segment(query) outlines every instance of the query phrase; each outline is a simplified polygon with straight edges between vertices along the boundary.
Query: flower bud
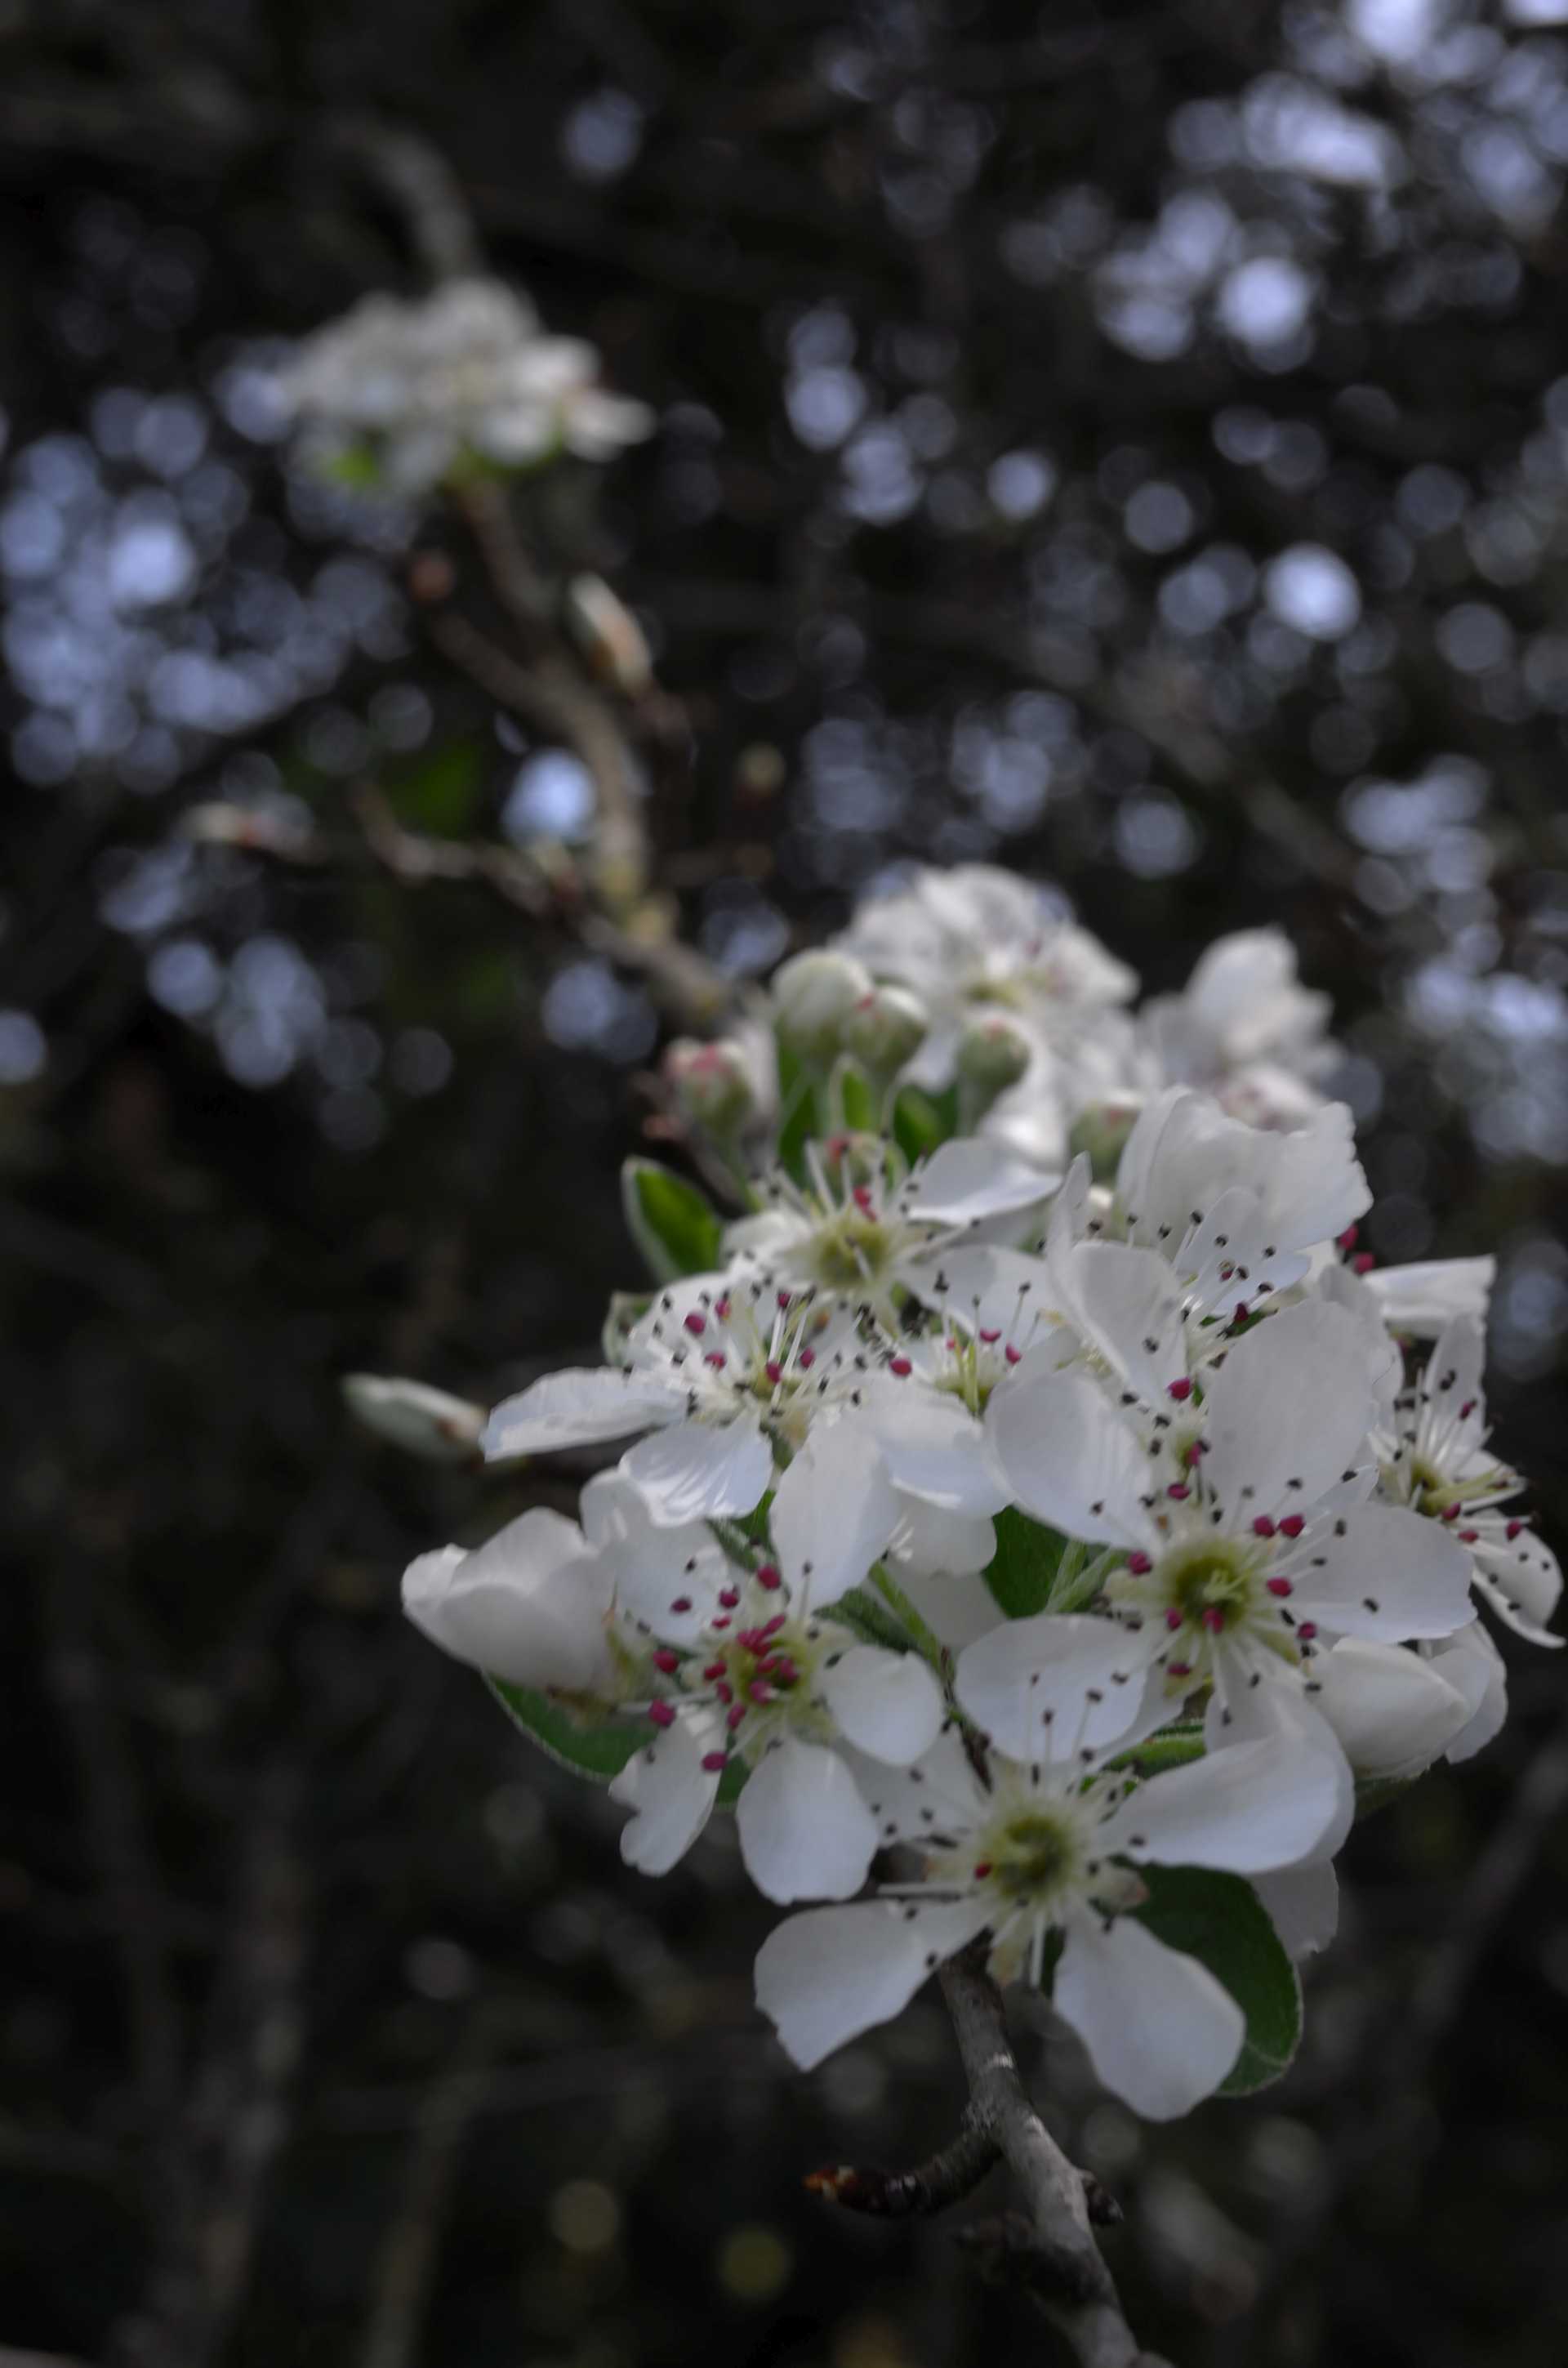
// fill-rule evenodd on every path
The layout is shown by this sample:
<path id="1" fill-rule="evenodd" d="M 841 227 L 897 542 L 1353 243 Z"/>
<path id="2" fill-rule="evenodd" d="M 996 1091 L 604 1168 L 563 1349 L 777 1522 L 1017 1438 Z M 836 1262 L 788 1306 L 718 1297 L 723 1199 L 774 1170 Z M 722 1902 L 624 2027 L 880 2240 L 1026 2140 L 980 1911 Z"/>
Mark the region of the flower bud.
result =
<path id="1" fill-rule="evenodd" d="M 1094 1178 L 1097 1182 L 1114 1182 L 1121 1154 L 1139 1115 L 1139 1106 L 1131 1100 L 1119 1099 L 1089 1105 L 1081 1110 L 1072 1125 L 1069 1140 L 1070 1156 L 1087 1154 Z"/>
<path id="2" fill-rule="evenodd" d="M 826 1064 L 839 1049 L 845 1023 L 855 1008 L 874 991 L 870 975 L 858 961 L 838 951 L 807 951 L 786 962 L 774 975 L 771 993 L 777 1031 L 781 1042 L 804 1058 Z"/>
<path id="3" fill-rule="evenodd" d="M 842 1044 L 875 1077 L 889 1077 L 915 1054 L 929 1031 L 929 1014 L 923 1001 L 911 991 L 892 985 L 878 985 L 851 1009 L 842 1027 Z"/>
<path id="4" fill-rule="evenodd" d="M 641 623 L 607 583 L 597 575 L 582 574 L 570 580 L 565 596 L 565 614 L 573 634 L 596 671 L 623 695 L 636 700 L 653 688 L 653 658 Z"/>
<path id="5" fill-rule="evenodd" d="M 956 1052 L 956 1074 L 964 1084 L 983 1090 L 992 1100 L 1024 1076 L 1034 1056 L 1034 1047 L 1028 1034 L 1015 1020 L 999 1012 L 983 1012 L 971 1017 L 963 1028 Z"/>
<path id="6" fill-rule="evenodd" d="M 403 1450 L 433 1461 L 461 1463 L 479 1460 L 479 1440 L 487 1417 L 483 1408 L 413 1380 L 354 1372 L 343 1378 L 340 1386 L 348 1409 L 364 1428 Z"/>
<path id="7" fill-rule="evenodd" d="M 707 1042 L 684 1037 L 670 1043 L 662 1061 L 663 1078 L 674 1102 L 685 1120 L 706 1133 L 720 1136 L 732 1133 L 752 1115 L 756 1102 L 754 1082 L 743 1046 L 729 1038 Z"/>

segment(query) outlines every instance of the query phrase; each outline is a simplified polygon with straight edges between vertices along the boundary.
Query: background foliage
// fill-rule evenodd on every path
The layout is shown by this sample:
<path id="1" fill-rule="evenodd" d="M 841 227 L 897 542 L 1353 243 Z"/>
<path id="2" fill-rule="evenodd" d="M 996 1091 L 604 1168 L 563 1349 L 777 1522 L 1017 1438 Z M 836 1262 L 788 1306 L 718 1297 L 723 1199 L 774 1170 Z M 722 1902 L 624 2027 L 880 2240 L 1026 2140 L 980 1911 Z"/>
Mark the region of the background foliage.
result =
<path id="1" fill-rule="evenodd" d="M 287 475 L 265 368 L 367 288 L 418 284 L 406 219 L 356 159 L 363 117 L 417 132 L 452 162 L 492 260 L 663 414 L 661 434 L 601 480 L 567 469 L 527 496 L 536 548 L 606 573 L 644 618 L 672 706 L 650 820 L 687 931 L 726 970 L 763 967 L 900 856 L 992 859 L 1062 880 L 1089 924 L 1164 987 L 1215 931 L 1277 917 L 1340 1005 L 1384 1258 L 1503 1250 L 1494 1338 L 1501 1435 L 1560 1523 L 1568 1259 L 1551 1225 L 1567 1152 L 1568 335 L 1562 326 L 1568 44 L 1554 0 L 1028 8 L 687 0 L 17 3 L 0 14 L 0 377 L 10 432 L 0 505 L 8 736 L 0 1068 L 13 1645 L 4 1816 L 0 2340 L 82 2362 L 645 2368 L 718 2345 L 743 2362 L 892 2368 L 1037 2355 L 1022 2305 L 978 2291 L 949 2235 L 838 2223 L 797 2186 L 821 2159 L 910 2157 L 948 2127 L 957 2079 L 937 2006 L 800 2081 L 752 2018 L 748 1967 L 765 1921 L 721 1836 L 656 1888 L 620 1869 L 614 1812 L 530 1752 L 474 1682 L 403 1625 L 396 1579 L 414 1549 L 495 1526 L 521 1489 L 406 1464 L 348 1429 L 335 1377 L 368 1364 L 484 1396 L 591 1353 L 605 1294 L 635 1280 L 616 1186 L 661 1021 L 639 984 L 472 885 L 406 886 L 365 863 L 348 792 L 369 780 L 418 831 L 569 850 L 592 826 L 584 775 L 434 655 L 407 585 L 409 522 Z M 1361 1830 L 1340 1948 L 1309 1980 L 1308 2047 L 1286 2084 L 1153 2135 L 1095 2098 L 1064 2043 L 1047 2044 L 1046 2088 L 1062 2130 L 1129 2205 L 1114 2259 L 1144 2337 L 1193 2368 L 1561 2361 L 1568 1761 L 1556 1665 L 1535 1662 L 1502 1744 Z M 342 850 L 321 865 L 200 843 L 181 818 L 216 798 Z M 458 599 L 485 599 L 454 536 Z"/>

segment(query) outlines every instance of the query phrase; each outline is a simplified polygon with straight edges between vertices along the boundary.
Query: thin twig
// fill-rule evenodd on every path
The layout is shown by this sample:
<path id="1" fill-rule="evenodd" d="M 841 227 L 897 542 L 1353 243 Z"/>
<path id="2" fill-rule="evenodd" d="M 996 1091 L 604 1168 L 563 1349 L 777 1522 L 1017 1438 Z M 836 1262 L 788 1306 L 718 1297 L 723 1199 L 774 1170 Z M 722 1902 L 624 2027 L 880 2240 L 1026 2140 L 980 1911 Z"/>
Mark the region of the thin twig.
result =
<path id="1" fill-rule="evenodd" d="M 940 1975 L 971 2093 L 971 2116 L 999 2149 L 1024 2192 L 1028 2207 L 1028 2240 L 1014 2217 L 994 2225 L 976 2239 L 997 2271 L 1025 2284 L 1070 2347 L 1081 2368 L 1166 2368 L 1152 2354 L 1142 2352 L 1127 2322 L 1112 2279 L 1093 2236 L 1087 2182 L 1052 2139 L 1029 2100 L 1007 2036 L 1001 1997 L 985 1966 L 983 1953 L 971 1949 L 947 1964 Z"/>
<path id="2" fill-rule="evenodd" d="M 491 681 L 508 685 L 503 696 L 566 740 L 594 781 L 597 805 L 592 871 L 595 887 L 613 914 L 619 915 L 637 904 L 650 882 L 650 849 L 645 822 L 643 773 L 628 737 L 609 703 L 585 679 L 556 633 L 551 600 L 519 537 L 502 485 L 481 479 L 462 490 L 458 502 L 475 539 L 491 583 L 528 655 L 525 666 L 493 649 L 488 655 Z M 481 638 L 466 624 L 455 644 L 449 618 L 433 620 L 433 639 L 459 662 L 458 647 L 467 648 L 471 668 Z"/>
<path id="3" fill-rule="evenodd" d="M 808 2190 L 835 2205 L 873 2216 L 898 2217 L 933 2214 L 969 2196 L 1001 2158 L 1000 2146 L 975 2107 L 971 2105 L 952 2140 L 914 2169 L 901 2173 L 844 2164 L 810 2173 L 803 2181 Z"/>
<path id="4" fill-rule="evenodd" d="M 330 123 L 328 135 L 334 144 L 358 158 L 403 217 L 413 245 L 429 276 L 436 280 L 476 273 L 483 268 L 480 246 L 469 205 L 450 164 L 438 148 L 401 125 L 394 126 L 367 115 Z"/>

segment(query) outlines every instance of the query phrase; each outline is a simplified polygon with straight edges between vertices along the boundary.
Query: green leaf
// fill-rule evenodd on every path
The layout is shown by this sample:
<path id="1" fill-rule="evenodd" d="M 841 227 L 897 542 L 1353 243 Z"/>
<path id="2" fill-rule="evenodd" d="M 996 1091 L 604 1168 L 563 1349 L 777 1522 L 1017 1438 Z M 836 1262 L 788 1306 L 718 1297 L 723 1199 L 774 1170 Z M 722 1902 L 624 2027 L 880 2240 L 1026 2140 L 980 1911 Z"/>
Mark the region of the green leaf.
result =
<path id="1" fill-rule="evenodd" d="M 1199 1959 L 1230 1992 L 1246 2017 L 1246 2032 L 1237 2062 L 1221 2086 L 1221 2094 L 1244 2095 L 1278 2078 L 1291 2063 L 1301 2035 L 1301 1996 L 1297 1973 L 1257 1896 L 1247 1883 L 1236 1875 L 1196 1868 L 1147 1865 L 1139 1869 L 1151 1896 L 1136 1915 L 1160 1941 Z"/>
<path id="2" fill-rule="evenodd" d="M 608 1784 L 633 1757 L 653 1740 L 657 1731 L 644 1722 L 631 1724 L 608 1717 L 583 1719 L 544 1695 L 487 1676 L 484 1683 L 509 1717 L 551 1759 L 592 1782 Z M 732 1810 L 751 1771 L 745 1761 L 733 1756 L 717 1786 L 715 1806 Z"/>
<path id="3" fill-rule="evenodd" d="M 1037 1522 L 1011 1506 L 999 1512 L 994 1519 L 995 1553 L 983 1574 L 994 1600 L 1007 1618 L 1024 1618 L 1044 1610 L 1049 1604 L 1068 1542 L 1059 1533 Z"/>
<path id="4" fill-rule="evenodd" d="M 1199 1720 L 1176 1723 L 1119 1755 L 1110 1764 L 1118 1769 L 1128 1768 L 1145 1777 L 1189 1763 L 1205 1756 L 1206 1745 L 1203 1725 Z"/>
<path id="5" fill-rule="evenodd" d="M 487 771 L 487 757 L 481 744 L 473 738 L 450 738 L 390 781 L 390 796 L 400 819 L 416 828 L 439 837 L 461 837 L 471 831 L 478 817 L 478 807 Z"/>
<path id="6" fill-rule="evenodd" d="M 953 1135 L 958 1130 L 958 1099 L 956 1087 L 934 1097 L 916 1087 L 908 1085 L 900 1091 L 893 1109 L 892 1130 L 894 1139 L 911 1165 L 932 1153 Z"/>
<path id="7" fill-rule="evenodd" d="M 778 1161 L 797 1182 L 804 1176 L 803 1154 L 806 1144 L 820 1133 L 817 1083 L 811 1070 L 792 1049 L 781 1042 L 776 1046 L 778 1069 L 780 1118 L 778 1139 Z"/>
<path id="8" fill-rule="evenodd" d="M 634 1157 L 627 1160 L 622 1168 L 622 1201 L 628 1226 L 655 1281 L 665 1284 L 687 1275 L 710 1271 L 720 1263 L 721 1222 L 698 1186 L 653 1160 Z"/>
<path id="9" fill-rule="evenodd" d="M 862 1640 L 900 1653 L 912 1650 L 912 1639 L 891 1608 L 868 1588 L 856 1588 L 847 1591 L 832 1605 L 832 1617 L 852 1629 Z"/>
<path id="10" fill-rule="evenodd" d="M 381 483 L 382 472 L 375 447 L 368 441 L 358 440 L 343 445 L 318 462 L 319 473 L 328 481 L 351 491 L 368 491 L 375 489 Z"/>
<path id="11" fill-rule="evenodd" d="M 881 1133 L 872 1086 L 863 1068 L 846 1053 L 836 1061 L 829 1080 L 828 1099 L 831 1131 L 871 1134 Z"/>
<path id="12" fill-rule="evenodd" d="M 646 1722 L 631 1723 L 600 1713 L 580 1715 L 540 1692 L 486 1676 L 485 1684 L 507 1714 L 551 1759 L 595 1782 L 608 1783 L 621 1771 L 635 1753 L 653 1739 L 655 1730 Z"/>

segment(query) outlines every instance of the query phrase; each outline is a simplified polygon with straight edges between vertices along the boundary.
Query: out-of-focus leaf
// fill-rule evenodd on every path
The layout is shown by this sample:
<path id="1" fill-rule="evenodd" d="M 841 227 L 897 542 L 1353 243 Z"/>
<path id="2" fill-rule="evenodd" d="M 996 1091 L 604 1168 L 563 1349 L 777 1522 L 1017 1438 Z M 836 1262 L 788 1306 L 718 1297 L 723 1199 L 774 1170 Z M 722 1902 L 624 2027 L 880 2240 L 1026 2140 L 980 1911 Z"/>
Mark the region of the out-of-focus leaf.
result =
<path id="1" fill-rule="evenodd" d="M 663 1284 L 690 1274 L 711 1271 L 720 1262 L 721 1221 L 698 1186 L 659 1164 L 642 1157 L 629 1158 L 622 1167 L 622 1199 L 628 1226 L 655 1281 Z"/>

